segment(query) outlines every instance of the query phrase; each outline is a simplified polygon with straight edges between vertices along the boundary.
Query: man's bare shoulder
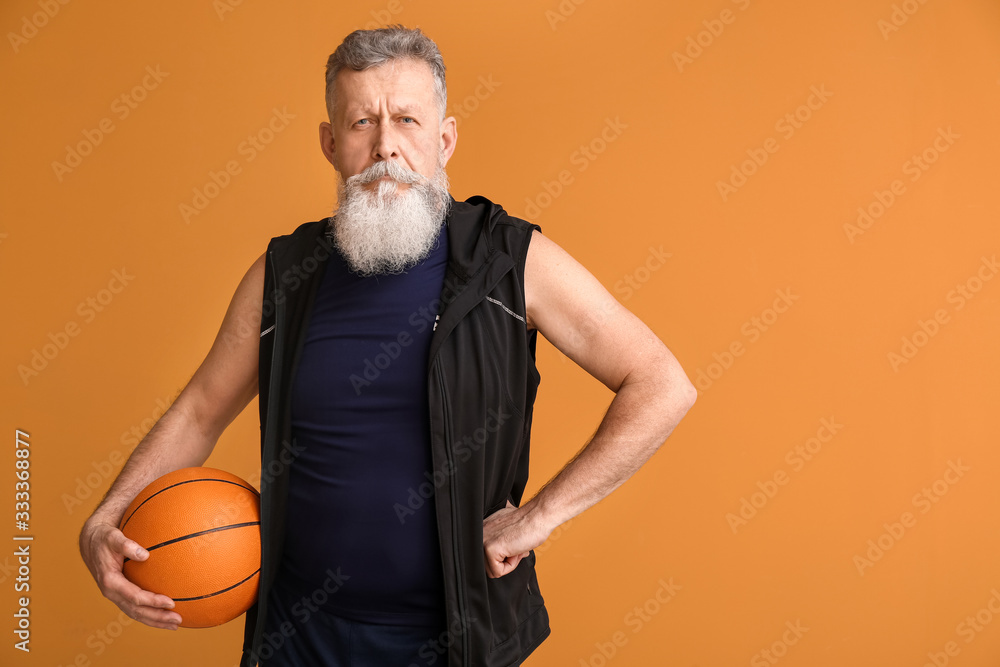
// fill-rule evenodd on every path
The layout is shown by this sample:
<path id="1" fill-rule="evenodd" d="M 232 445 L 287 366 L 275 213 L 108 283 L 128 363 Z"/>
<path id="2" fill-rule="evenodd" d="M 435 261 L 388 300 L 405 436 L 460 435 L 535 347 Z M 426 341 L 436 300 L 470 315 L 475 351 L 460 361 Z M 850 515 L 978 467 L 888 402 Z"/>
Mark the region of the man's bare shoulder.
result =
<path id="1" fill-rule="evenodd" d="M 259 309 L 261 305 L 262 299 L 265 276 L 265 265 L 267 254 L 266 250 L 257 258 L 247 271 L 236 291 L 237 296 L 253 297 Z"/>
<path id="2" fill-rule="evenodd" d="M 613 391 L 617 391 L 629 372 L 668 357 L 669 353 L 652 331 L 612 295 L 589 270 L 556 243 L 535 230 L 532 234 L 526 257 L 524 286 L 527 325 L 543 335 L 549 342 Z"/>
<path id="3" fill-rule="evenodd" d="M 539 322 L 545 319 L 542 310 L 552 305 L 551 296 L 557 293 L 563 294 L 588 292 L 592 297 L 606 291 L 593 275 L 558 244 L 535 228 L 531 234 L 526 256 L 524 274 L 525 292 L 526 322 L 529 329 L 539 329 Z"/>

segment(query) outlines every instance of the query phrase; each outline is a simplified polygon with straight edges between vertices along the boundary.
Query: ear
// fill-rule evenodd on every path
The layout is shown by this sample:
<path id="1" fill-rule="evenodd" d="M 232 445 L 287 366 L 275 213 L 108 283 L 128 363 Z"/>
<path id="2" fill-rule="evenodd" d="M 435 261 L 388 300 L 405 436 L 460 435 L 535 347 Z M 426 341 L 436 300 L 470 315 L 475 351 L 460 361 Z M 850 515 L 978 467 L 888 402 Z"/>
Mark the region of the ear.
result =
<path id="1" fill-rule="evenodd" d="M 335 144 L 332 126 L 329 122 L 324 121 L 320 123 L 319 129 L 321 149 L 327 160 L 336 168 L 335 157 Z"/>
<path id="2" fill-rule="evenodd" d="M 440 143 L 444 158 L 444 162 L 446 165 L 456 147 L 457 141 L 457 121 L 454 116 L 449 116 L 442 121 L 441 126 L 441 141 Z"/>

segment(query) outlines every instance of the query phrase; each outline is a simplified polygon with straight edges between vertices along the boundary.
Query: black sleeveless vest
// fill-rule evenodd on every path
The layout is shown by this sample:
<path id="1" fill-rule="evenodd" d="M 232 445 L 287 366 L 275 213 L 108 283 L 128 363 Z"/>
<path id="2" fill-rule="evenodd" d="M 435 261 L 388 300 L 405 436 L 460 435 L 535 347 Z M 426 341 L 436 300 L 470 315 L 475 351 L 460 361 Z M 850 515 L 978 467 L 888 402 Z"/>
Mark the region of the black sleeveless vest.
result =
<path id="1" fill-rule="evenodd" d="M 452 199 L 447 219 L 449 258 L 441 298 L 443 305 L 431 341 L 427 372 L 431 445 L 435 484 L 435 508 L 444 579 L 448 633 L 442 642 L 426 647 L 428 664 L 445 664 L 449 667 L 505 667 L 521 663 L 550 633 L 548 614 L 536 580 L 534 550 L 513 572 L 494 580 L 486 576 L 482 545 L 482 519 L 511 502 L 519 506 L 527 482 L 531 417 L 540 376 L 534 362 L 537 331 L 526 329 L 523 281 L 525 259 L 532 232 L 542 228 L 507 214 L 502 207 L 477 194 L 462 203 Z M 253 667 L 275 638 L 263 638 L 266 600 L 280 561 L 289 466 L 297 454 L 290 435 L 289 393 L 306 328 L 304 322 L 316 292 L 318 267 L 334 250 L 325 219 L 300 225 L 292 234 L 273 238 L 268 245 L 262 310 L 259 369 L 261 441 L 261 507 L 262 561 L 258 600 L 247 613 L 241 667 Z"/>

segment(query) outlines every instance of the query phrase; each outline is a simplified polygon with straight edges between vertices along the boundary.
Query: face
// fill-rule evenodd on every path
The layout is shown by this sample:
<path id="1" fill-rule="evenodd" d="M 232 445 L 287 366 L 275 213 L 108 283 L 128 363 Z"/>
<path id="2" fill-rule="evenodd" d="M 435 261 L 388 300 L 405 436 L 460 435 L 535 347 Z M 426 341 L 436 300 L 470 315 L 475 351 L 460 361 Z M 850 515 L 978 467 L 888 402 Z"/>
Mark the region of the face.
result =
<path id="1" fill-rule="evenodd" d="M 336 79 L 336 106 L 332 123 L 320 124 L 321 147 L 338 174 L 338 208 L 330 223 L 336 244 L 352 270 L 364 276 L 401 272 L 425 258 L 439 237 L 449 199 L 447 175 L 444 168 L 453 151 L 457 137 L 454 117 L 439 121 L 430 66 L 420 61 L 401 60 L 359 72 L 343 69 Z"/>
<path id="2" fill-rule="evenodd" d="M 405 59 L 390 61 L 384 65 L 359 72 L 347 69 L 340 71 L 335 82 L 336 106 L 332 122 L 320 124 L 320 138 L 324 154 L 345 181 L 382 159 L 392 161 L 428 179 L 432 179 L 441 160 L 442 169 L 454 151 L 457 138 L 456 120 L 451 116 L 440 122 L 434 92 L 434 82 L 430 66 L 421 61 Z"/>

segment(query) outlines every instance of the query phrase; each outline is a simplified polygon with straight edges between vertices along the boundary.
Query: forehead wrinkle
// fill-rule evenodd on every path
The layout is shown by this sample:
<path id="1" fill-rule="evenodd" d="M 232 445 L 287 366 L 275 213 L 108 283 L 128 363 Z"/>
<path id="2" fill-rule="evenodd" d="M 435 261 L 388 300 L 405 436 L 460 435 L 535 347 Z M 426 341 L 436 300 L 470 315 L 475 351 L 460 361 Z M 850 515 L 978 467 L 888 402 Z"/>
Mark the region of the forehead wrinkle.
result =
<path id="1" fill-rule="evenodd" d="M 408 60 L 393 59 L 384 64 L 364 71 L 367 75 L 359 80 L 356 72 L 351 72 L 353 81 L 354 95 L 350 95 L 338 81 L 338 94 L 342 95 L 346 104 L 342 107 L 347 115 L 378 113 L 381 108 L 389 108 L 389 114 L 413 112 L 428 113 L 420 99 L 428 97 L 425 89 L 432 91 L 429 98 L 434 98 L 434 84 L 432 75 L 426 65 Z M 409 69 L 415 75 L 415 79 L 429 79 L 429 86 L 418 85 L 413 88 L 414 79 L 400 80 L 396 79 L 397 67 Z M 431 105 L 436 107 L 436 99 L 427 99 Z M 400 104 L 393 104 L 392 99 L 400 100 Z"/>
<path id="2" fill-rule="evenodd" d="M 377 113 L 380 108 L 387 107 L 390 114 L 401 113 L 418 113 L 423 111 L 423 106 L 416 102 L 409 102 L 397 104 L 387 101 L 380 96 L 379 102 L 374 106 L 369 102 L 357 103 L 353 103 L 347 106 L 346 110 L 348 114 L 363 113 L 361 114 Z"/>

